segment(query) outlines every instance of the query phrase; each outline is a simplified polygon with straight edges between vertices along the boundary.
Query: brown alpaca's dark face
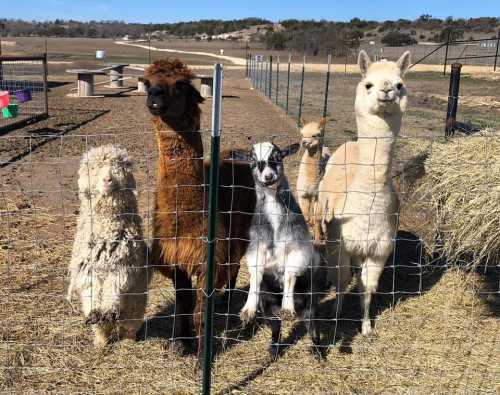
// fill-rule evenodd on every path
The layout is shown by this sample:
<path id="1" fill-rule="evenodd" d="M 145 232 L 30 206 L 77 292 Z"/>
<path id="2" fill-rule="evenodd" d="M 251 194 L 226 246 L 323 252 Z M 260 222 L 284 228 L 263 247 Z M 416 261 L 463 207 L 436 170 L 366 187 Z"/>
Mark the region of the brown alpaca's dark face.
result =
<path id="1" fill-rule="evenodd" d="M 148 94 L 146 104 L 151 114 L 155 116 L 159 116 L 163 118 L 179 118 L 183 116 L 187 110 L 192 108 L 192 106 L 196 106 L 204 100 L 197 90 L 193 87 L 189 81 L 179 80 L 170 84 L 160 83 L 153 83 L 150 81 L 145 81 Z"/>

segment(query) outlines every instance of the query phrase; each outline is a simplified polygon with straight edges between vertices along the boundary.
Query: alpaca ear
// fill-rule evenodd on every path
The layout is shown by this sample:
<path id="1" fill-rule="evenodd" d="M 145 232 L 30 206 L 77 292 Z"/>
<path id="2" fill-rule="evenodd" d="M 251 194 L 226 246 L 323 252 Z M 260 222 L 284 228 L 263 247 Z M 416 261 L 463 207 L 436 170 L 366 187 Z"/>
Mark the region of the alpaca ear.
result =
<path id="1" fill-rule="evenodd" d="M 193 99 L 196 103 L 203 103 L 205 100 L 201 95 L 197 89 L 191 85 L 190 84 L 191 90 L 191 95 Z"/>
<path id="2" fill-rule="evenodd" d="M 190 81 L 181 80 L 176 82 L 176 88 L 180 90 L 183 90 L 192 101 L 194 103 L 203 103 L 205 99 L 201 96 L 198 90 L 192 85 Z"/>
<path id="3" fill-rule="evenodd" d="M 401 71 L 401 75 L 404 75 L 407 71 L 410 65 L 411 54 L 410 51 L 405 51 L 402 56 L 398 59 L 397 64 Z"/>
<path id="4" fill-rule="evenodd" d="M 362 49 L 359 53 L 358 60 L 358 65 L 360 69 L 362 76 L 365 77 L 368 69 L 372 62 L 371 61 L 367 53 L 363 50 Z"/>
<path id="5" fill-rule="evenodd" d="M 284 158 L 285 157 L 294 154 L 300 149 L 300 145 L 299 143 L 295 143 L 288 146 L 281 150 L 281 152 Z"/>
<path id="6" fill-rule="evenodd" d="M 324 117 L 322 117 L 319 123 L 320 130 L 321 129 L 323 129 L 325 127 L 326 123 L 326 118 Z"/>

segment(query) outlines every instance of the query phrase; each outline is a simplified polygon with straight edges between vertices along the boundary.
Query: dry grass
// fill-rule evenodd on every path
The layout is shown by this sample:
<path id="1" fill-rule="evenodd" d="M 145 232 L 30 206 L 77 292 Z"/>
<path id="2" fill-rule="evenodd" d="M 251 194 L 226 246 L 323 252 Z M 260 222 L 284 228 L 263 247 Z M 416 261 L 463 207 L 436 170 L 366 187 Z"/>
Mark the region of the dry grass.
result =
<path id="1" fill-rule="evenodd" d="M 427 176 L 421 188 L 426 194 L 435 211 L 437 228 L 442 232 L 443 243 L 437 247 L 449 261 L 474 265 L 487 264 L 495 265 L 500 258 L 500 240 L 498 232 L 500 227 L 500 134 L 486 131 L 480 134 L 464 138 L 455 138 L 447 142 L 433 144 L 425 165 Z"/>
<path id="2" fill-rule="evenodd" d="M 359 310 L 355 294 L 346 299 L 347 310 L 341 318 L 336 342 L 331 344 L 326 360 L 319 360 L 310 353 L 310 341 L 299 326 L 287 325 L 284 335 L 291 345 L 280 359 L 274 360 L 266 354 L 271 332 L 264 326 L 242 328 L 235 314 L 244 302 L 245 292 L 238 292 L 229 309 L 219 301 L 216 331 L 219 340 L 214 368 L 213 387 L 215 393 L 273 394 L 280 393 L 494 393 L 499 391 L 499 323 L 494 310 L 483 297 L 491 292 L 487 280 L 476 274 L 467 274 L 458 270 L 423 272 L 415 265 L 416 272 L 387 273 L 378 302 L 375 335 L 365 339 L 358 334 Z M 0 393 L 48 392 L 61 393 L 164 393 L 185 394 L 198 393 L 201 379 L 194 356 L 180 356 L 169 339 L 172 335 L 173 292 L 171 283 L 160 277 L 156 277 L 150 291 L 151 299 L 142 341 L 121 341 L 100 352 L 93 349 L 91 331 L 83 325 L 81 316 L 63 301 L 70 245 L 61 238 L 48 245 L 41 242 L 40 231 L 56 220 L 41 209 L 8 203 L 1 208 L 0 234 L 10 236 L 3 238 L 0 251 L 2 296 L 0 340 Z M 410 245 L 397 247 L 396 265 L 413 265 L 418 257 L 409 255 Z M 247 274 L 243 272 L 237 288 L 246 290 Z M 332 296 L 322 302 L 323 311 L 329 312 Z M 14 240 L 20 245 L 8 244 Z"/>

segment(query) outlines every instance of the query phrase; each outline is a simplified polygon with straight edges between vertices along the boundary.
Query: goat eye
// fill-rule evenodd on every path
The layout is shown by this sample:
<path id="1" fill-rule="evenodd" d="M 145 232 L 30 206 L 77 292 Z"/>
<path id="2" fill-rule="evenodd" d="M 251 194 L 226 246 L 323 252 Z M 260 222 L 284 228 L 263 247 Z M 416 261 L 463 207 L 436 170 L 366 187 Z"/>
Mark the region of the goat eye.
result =
<path id="1" fill-rule="evenodd" d="M 365 86 L 366 89 L 368 90 L 372 88 L 373 86 L 373 84 L 371 83 L 366 83 Z"/>
<path id="2" fill-rule="evenodd" d="M 403 88 L 403 84 L 402 83 L 398 83 L 396 86 L 397 89 L 400 90 Z"/>

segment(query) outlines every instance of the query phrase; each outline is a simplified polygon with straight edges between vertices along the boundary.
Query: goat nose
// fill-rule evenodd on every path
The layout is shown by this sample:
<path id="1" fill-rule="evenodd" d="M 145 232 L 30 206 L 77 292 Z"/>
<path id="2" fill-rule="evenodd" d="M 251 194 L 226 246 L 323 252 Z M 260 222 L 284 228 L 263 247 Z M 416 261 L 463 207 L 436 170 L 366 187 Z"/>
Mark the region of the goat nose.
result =
<path id="1" fill-rule="evenodd" d="M 266 181 L 271 181 L 273 177 L 272 174 L 266 174 L 264 177 Z"/>

